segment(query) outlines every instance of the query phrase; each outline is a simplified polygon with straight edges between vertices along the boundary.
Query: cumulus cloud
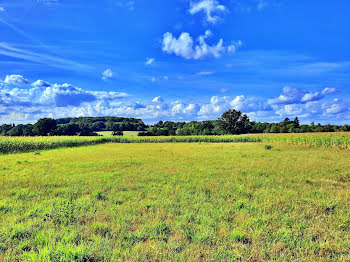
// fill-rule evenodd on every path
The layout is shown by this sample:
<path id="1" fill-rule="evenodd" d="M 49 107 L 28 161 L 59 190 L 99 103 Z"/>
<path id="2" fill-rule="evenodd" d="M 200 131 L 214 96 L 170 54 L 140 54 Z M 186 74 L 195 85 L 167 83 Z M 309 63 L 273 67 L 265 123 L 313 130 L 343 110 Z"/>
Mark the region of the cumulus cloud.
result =
<path id="1" fill-rule="evenodd" d="M 90 91 L 79 88 L 66 83 L 61 85 L 57 84 L 51 84 L 42 80 L 38 80 L 33 83 L 32 84 L 22 76 L 6 76 L 5 83 L 17 86 L 11 89 L 7 87 L 1 89 L 0 96 L 0 104 L 8 106 L 19 107 L 17 106 L 36 107 L 60 107 L 79 106 L 85 103 L 88 103 L 100 101 L 111 101 L 127 97 L 126 93 L 117 92 L 95 91 Z M 20 88 L 25 85 L 28 86 L 30 83 L 33 88 Z"/>
<path id="2" fill-rule="evenodd" d="M 238 47 L 242 45 L 242 41 L 235 42 L 228 46 L 224 46 L 222 38 L 216 45 L 209 45 L 206 43 L 206 39 L 213 35 L 210 30 L 206 30 L 205 34 L 199 36 L 196 42 L 198 42 L 197 45 L 189 33 L 184 32 L 177 38 L 173 36 L 169 31 L 163 35 L 162 48 L 163 51 L 169 54 L 174 54 L 178 56 L 182 57 L 186 59 L 200 59 L 208 57 L 212 57 L 217 58 L 221 57 L 224 53 L 234 53 Z"/>
<path id="3" fill-rule="evenodd" d="M 32 83 L 32 86 L 37 87 L 50 87 L 51 85 L 51 84 L 42 80 L 37 80 L 36 82 Z"/>
<path id="4" fill-rule="evenodd" d="M 146 61 L 145 65 L 146 63 L 146 65 L 150 65 L 154 63 L 155 61 L 155 59 L 153 58 L 147 58 Z"/>
<path id="5" fill-rule="evenodd" d="M 29 85 L 30 83 L 30 81 L 29 81 L 22 76 L 20 75 L 7 75 L 4 82 L 7 84 L 14 85 Z"/>
<path id="6" fill-rule="evenodd" d="M 252 97 L 249 98 L 243 95 L 234 97 L 226 96 L 213 96 L 210 101 L 211 102 L 200 107 L 199 115 L 205 116 L 207 118 L 211 118 L 214 116 L 218 116 L 225 111 L 229 109 L 235 109 L 243 112 L 248 114 L 253 112 L 272 111 L 272 107 L 267 104 L 263 99 Z"/>
<path id="7" fill-rule="evenodd" d="M 164 99 L 162 97 L 158 96 L 156 97 L 154 97 L 152 101 L 154 103 L 163 103 L 164 101 Z"/>
<path id="8" fill-rule="evenodd" d="M 281 116 L 300 116 L 304 111 L 304 106 L 300 104 L 287 104 L 289 105 L 284 105 L 278 110 L 275 112 Z"/>
<path id="9" fill-rule="evenodd" d="M 113 71 L 110 69 L 106 69 L 102 74 L 102 80 L 106 81 L 107 80 L 113 77 Z"/>
<path id="10" fill-rule="evenodd" d="M 326 87 L 328 88 L 324 88 L 321 93 L 322 93 L 322 95 L 332 94 L 337 92 L 338 91 L 334 88 L 330 88 Z"/>
<path id="11" fill-rule="evenodd" d="M 220 19 L 220 17 L 216 14 L 225 12 L 227 10 L 225 6 L 220 4 L 219 3 L 218 1 L 214 0 L 203 0 L 195 3 L 193 2 L 192 1 L 189 11 L 192 15 L 202 12 L 206 15 L 206 21 L 213 24 L 217 23 Z"/>
<path id="12" fill-rule="evenodd" d="M 305 93 L 301 90 L 300 89 L 287 86 L 283 88 L 283 92 L 282 93 L 279 97 L 271 99 L 268 100 L 268 103 L 271 104 L 290 104 L 294 103 L 299 102 Z"/>
<path id="13" fill-rule="evenodd" d="M 298 116 L 304 120 L 330 119 L 330 123 L 337 119 L 347 119 L 350 112 L 350 103 L 337 99 L 328 99 L 328 95 L 338 92 L 333 88 L 325 88 L 319 92 L 300 91 L 299 89 L 285 88 L 282 93 L 286 98 L 274 98 L 278 103 L 268 103 L 268 98 L 250 97 L 244 95 L 228 96 L 213 96 L 206 100 L 201 99 L 197 102 L 171 101 L 166 101 L 159 95 L 148 101 L 139 101 L 133 97 L 129 97 L 126 93 L 101 91 L 92 91 L 76 87 L 70 84 L 51 84 L 40 79 L 31 84 L 14 86 L 5 84 L 0 89 L 0 122 L 32 122 L 42 117 L 50 117 L 54 118 L 84 116 L 104 116 L 108 115 L 115 116 L 137 117 L 148 121 L 163 120 L 186 121 L 193 120 L 216 119 L 224 112 L 229 109 L 237 109 L 249 115 L 253 120 L 264 121 L 279 121 L 284 118 Z M 302 100 L 308 93 L 310 98 Z"/>
<path id="14" fill-rule="evenodd" d="M 303 96 L 301 100 L 302 102 L 317 101 L 323 99 L 326 95 L 331 94 L 333 94 L 337 92 L 338 91 L 334 88 L 324 88 L 321 92 L 307 93 Z"/>
<path id="15" fill-rule="evenodd" d="M 333 115 L 333 116 L 342 113 L 350 113 L 350 105 L 338 100 L 334 100 L 333 102 L 324 103 L 322 106 L 326 113 Z"/>
<path id="16" fill-rule="evenodd" d="M 268 100 L 268 103 L 272 105 L 277 105 L 279 104 L 284 105 L 293 104 L 304 103 L 313 101 L 317 101 L 323 99 L 327 95 L 336 93 L 338 91 L 334 88 L 325 88 L 321 91 L 313 92 L 309 92 L 298 88 L 294 88 L 288 86 L 283 88 L 283 92 L 282 93 L 279 97 L 271 99 Z"/>

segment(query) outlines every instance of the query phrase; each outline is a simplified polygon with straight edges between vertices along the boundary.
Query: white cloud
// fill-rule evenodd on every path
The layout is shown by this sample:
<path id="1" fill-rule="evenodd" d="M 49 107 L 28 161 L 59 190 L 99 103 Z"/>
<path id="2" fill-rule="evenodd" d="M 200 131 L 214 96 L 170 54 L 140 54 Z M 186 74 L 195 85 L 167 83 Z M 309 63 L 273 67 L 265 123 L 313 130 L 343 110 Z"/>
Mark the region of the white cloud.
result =
<path id="1" fill-rule="evenodd" d="M 165 76 L 156 77 L 152 77 L 151 80 L 153 83 L 164 80 L 166 81 L 169 80 L 169 77 L 165 75 Z"/>
<path id="2" fill-rule="evenodd" d="M 146 61 L 145 65 L 146 63 L 146 65 L 150 65 L 154 63 L 155 61 L 155 59 L 153 58 L 147 58 Z"/>
<path id="3" fill-rule="evenodd" d="M 6 10 L 2 7 L 0 7 L 0 12 L 4 12 Z"/>
<path id="4" fill-rule="evenodd" d="M 93 91 L 84 90 L 66 83 L 61 85 L 55 84 L 51 85 L 51 84 L 42 80 L 38 80 L 32 84 L 32 88 L 19 88 L 24 85 L 30 85 L 30 82 L 23 77 L 15 75 L 11 77 L 6 78 L 5 82 L 17 87 L 10 89 L 7 87 L 1 89 L 0 96 L 0 103 L 9 107 L 14 107 L 14 108 L 22 106 L 30 107 L 34 106 L 43 107 L 60 107 L 79 106 L 84 103 L 89 103 L 99 101 L 112 101 L 127 97 L 129 96 L 125 93 L 119 92 Z"/>
<path id="5" fill-rule="evenodd" d="M 303 96 L 304 96 L 305 92 L 297 88 L 287 86 L 283 88 L 283 92 L 282 93 L 279 97 L 271 99 L 268 100 L 268 103 L 271 104 L 292 104 L 300 101 Z"/>
<path id="6" fill-rule="evenodd" d="M 213 96 L 206 101 L 202 99 L 197 102 L 189 102 L 179 101 L 167 102 L 160 96 L 156 96 L 150 101 L 140 101 L 134 97 L 129 97 L 127 93 L 99 91 L 91 91 L 76 87 L 70 84 L 51 84 L 42 80 L 38 80 L 30 85 L 23 86 L 19 85 L 15 86 L 4 84 L 0 91 L 0 122 L 32 122 L 42 117 L 52 117 L 56 118 L 63 117 L 86 116 L 121 116 L 142 118 L 147 121 L 164 120 L 184 121 L 210 119 L 217 119 L 224 112 L 229 109 L 237 109 L 247 114 L 252 120 L 265 121 L 279 121 L 284 118 L 298 116 L 303 120 L 316 121 L 322 119 L 326 122 L 334 122 L 336 118 L 345 121 L 349 119 L 350 103 L 342 100 L 327 99 L 326 94 L 335 93 L 336 89 L 326 88 L 317 94 L 325 96 L 320 100 L 303 102 L 302 98 L 307 94 L 314 95 L 316 93 L 284 88 L 283 93 L 288 99 L 282 99 L 282 102 L 289 101 L 294 97 L 298 98 L 295 103 L 279 103 L 269 104 L 266 99 L 257 97 L 248 97 L 243 95 L 231 96 Z M 311 100 L 316 98 L 310 96 Z"/>
<path id="7" fill-rule="evenodd" d="M 321 93 L 322 93 L 322 95 L 332 94 L 337 92 L 338 91 L 334 88 L 329 88 L 327 87 L 323 89 Z"/>
<path id="8" fill-rule="evenodd" d="M 229 109 L 235 109 L 241 111 L 245 113 L 250 113 L 259 111 L 262 112 L 266 111 L 271 112 L 272 108 L 267 104 L 265 100 L 253 97 L 249 98 L 243 95 L 241 95 L 233 98 L 229 96 L 214 96 L 210 99 L 210 103 L 201 106 L 200 110 L 198 114 L 207 118 L 217 117 L 224 112 Z"/>
<path id="9" fill-rule="evenodd" d="M 324 88 L 321 92 L 307 93 L 302 97 L 301 101 L 304 102 L 315 101 L 323 99 L 326 95 L 335 93 L 338 91 L 334 88 Z"/>
<path id="10" fill-rule="evenodd" d="M 276 111 L 276 113 L 282 116 L 295 116 L 300 115 L 302 114 L 304 110 L 304 106 L 300 104 L 287 104 L 289 105 L 284 105 L 280 110 Z"/>
<path id="11" fill-rule="evenodd" d="M 227 10 L 225 6 L 224 5 L 220 5 L 218 1 L 214 0 L 202 0 L 198 2 L 197 3 L 191 2 L 191 6 L 189 10 L 190 14 L 194 15 L 195 14 L 200 12 L 204 12 L 206 16 L 206 21 L 213 24 L 217 23 L 220 19 L 220 17 L 214 14 L 226 12 L 225 11 Z"/>
<path id="12" fill-rule="evenodd" d="M 29 85 L 30 83 L 29 81 L 22 76 L 20 75 L 7 75 L 4 82 L 7 84 L 14 85 Z"/>
<path id="13" fill-rule="evenodd" d="M 202 71 L 204 72 L 199 72 L 195 75 L 201 76 L 205 76 L 214 74 L 214 72 L 208 71 Z"/>
<path id="14" fill-rule="evenodd" d="M 243 44 L 239 41 L 228 46 L 223 46 L 223 39 L 220 39 L 216 45 L 208 45 L 205 40 L 212 35 L 211 30 L 206 30 L 205 34 L 199 36 L 197 40 L 198 44 L 196 44 L 190 34 L 184 31 L 178 38 L 174 37 L 169 31 L 163 35 L 162 48 L 163 51 L 169 54 L 174 54 L 178 56 L 182 57 L 186 59 L 200 59 L 208 57 L 212 57 L 217 58 L 221 57 L 224 53 L 233 53 L 237 50 L 235 49 Z"/>
<path id="15" fill-rule="evenodd" d="M 47 87 L 51 86 L 51 84 L 42 80 L 37 80 L 36 82 L 32 83 L 32 86 L 37 87 Z"/>
<path id="16" fill-rule="evenodd" d="M 163 103 L 164 101 L 164 99 L 159 96 L 155 97 L 154 97 L 152 101 L 154 103 Z"/>
<path id="17" fill-rule="evenodd" d="M 91 71 L 93 68 L 90 66 L 78 63 L 74 61 L 63 59 L 59 57 L 48 55 L 41 53 L 37 53 L 23 49 L 17 48 L 13 46 L 6 43 L 0 42 L 0 55 L 2 55 L 18 59 L 22 59 L 26 61 L 34 62 L 48 65 L 48 66 L 56 68 L 61 68 L 66 70 L 79 71 Z"/>
<path id="18" fill-rule="evenodd" d="M 293 104 L 304 103 L 313 101 L 317 101 L 322 99 L 327 95 L 332 94 L 337 92 L 338 91 L 334 88 L 325 88 L 321 91 L 313 92 L 308 92 L 304 90 L 302 90 L 298 88 L 288 87 L 288 86 L 283 88 L 283 92 L 282 93 L 279 97 L 271 99 L 268 100 L 268 103 L 272 105 L 285 104 L 283 105 Z"/>
<path id="19" fill-rule="evenodd" d="M 102 74 L 102 80 L 104 80 L 104 81 L 108 80 L 108 79 L 113 77 L 113 73 L 111 69 L 106 69 Z"/>
<path id="20" fill-rule="evenodd" d="M 350 108 L 347 107 L 349 106 L 341 102 L 335 101 L 334 103 L 330 103 L 330 104 L 327 103 L 323 104 L 323 106 L 326 110 L 326 113 L 334 115 L 335 114 L 343 113 L 344 112 L 349 112 L 350 114 Z"/>

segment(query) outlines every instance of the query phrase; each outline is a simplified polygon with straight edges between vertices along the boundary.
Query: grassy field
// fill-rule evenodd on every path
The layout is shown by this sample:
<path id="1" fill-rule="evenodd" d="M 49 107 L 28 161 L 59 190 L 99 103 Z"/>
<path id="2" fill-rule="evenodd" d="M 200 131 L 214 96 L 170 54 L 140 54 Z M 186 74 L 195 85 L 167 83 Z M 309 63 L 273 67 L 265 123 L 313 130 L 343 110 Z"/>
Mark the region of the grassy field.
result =
<path id="1" fill-rule="evenodd" d="M 64 147 L 72 147 L 108 143 L 165 143 L 184 142 L 188 143 L 205 142 L 216 143 L 239 142 L 275 142 L 291 144 L 299 144 L 313 146 L 319 146 L 345 148 L 350 148 L 350 133 L 321 133 L 299 134 L 265 134 L 249 135 L 213 136 L 201 136 L 149 137 L 139 137 L 135 135 L 136 133 L 131 131 L 127 136 L 116 137 L 108 136 L 107 133 L 102 137 L 64 137 L 60 136 L 56 137 L 0 137 L 0 153 L 11 153 L 50 149 Z"/>
<path id="2" fill-rule="evenodd" d="M 27 153 L 0 155 L 0 261 L 165 261 L 231 261 L 235 260 L 252 261 L 350 261 L 350 151 L 335 148 L 295 146 L 284 143 L 271 142 L 272 150 L 265 150 L 266 143 L 169 143 L 104 144 L 73 148 L 63 148 L 45 151 L 40 154 Z"/>

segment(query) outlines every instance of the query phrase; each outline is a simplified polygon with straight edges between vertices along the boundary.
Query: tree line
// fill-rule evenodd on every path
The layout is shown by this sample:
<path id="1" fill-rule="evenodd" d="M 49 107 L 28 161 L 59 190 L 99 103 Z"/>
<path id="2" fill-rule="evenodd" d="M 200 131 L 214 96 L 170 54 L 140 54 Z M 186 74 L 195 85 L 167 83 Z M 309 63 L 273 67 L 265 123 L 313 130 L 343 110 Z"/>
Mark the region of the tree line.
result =
<path id="1" fill-rule="evenodd" d="M 297 116 L 293 120 L 286 118 L 281 122 L 277 123 L 259 122 L 249 120 L 248 116 L 237 110 L 231 109 L 226 112 L 217 120 L 183 122 L 160 121 L 151 126 L 144 132 L 140 132 L 140 136 L 172 136 L 177 135 L 181 136 L 198 135 L 215 135 L 236 134 L 259 133 L 298 133 L 321 132 L 338 132 L 343 131 L 345 132 L 350 131 L 350 125 L 326 125 L 316 124 L 313 122 L 309 125 L 301 124 Z"/>
<path id="2" fill-rule="evenodd" d="M 117 117 L 86 117 L 53 119 L 47 118 L 40 119 L 34 124 L 21 125 L 5 124 L 0 126 L 0 135 L 5 136 L 97 136 L 99 131 L 113 131 L 113 135 L 122 135 L 124 131 L 139 131 L 139 136 L 171 136 L 210 135 L 240 134 L 255 133 L 295 133 L 318 132 L 329 132 L 350 131 L 350 125 L 324 125 L 312 123 L 309 125 L 301 124 L 297 116 L 292 120 L 287 118 L 278 123 L 274 123 L 250 121 L 248 116 L 237 110 L 232 109 L 227 111 L 217 120 L 182 122 L 160 121 L 153 125 L 146 125 L 141 119 Z"/>
<path id="3" fill-rule="evenodd" d="M 55 120 L 50 118 L 39 119 L 35 124 L 27 124 L 25 125 L 21 124 L 17 125 L 13 124 L 5 124 L 0 126 L 0 135 L 3 136 L 72 136 L 97 136 L 99 131 L 113 131 L 117 134 L 123 131 L 144 131 L 147 127 L 141 119 L 117 117 L 79 117 L 77 118 L 63 118 Z"/>

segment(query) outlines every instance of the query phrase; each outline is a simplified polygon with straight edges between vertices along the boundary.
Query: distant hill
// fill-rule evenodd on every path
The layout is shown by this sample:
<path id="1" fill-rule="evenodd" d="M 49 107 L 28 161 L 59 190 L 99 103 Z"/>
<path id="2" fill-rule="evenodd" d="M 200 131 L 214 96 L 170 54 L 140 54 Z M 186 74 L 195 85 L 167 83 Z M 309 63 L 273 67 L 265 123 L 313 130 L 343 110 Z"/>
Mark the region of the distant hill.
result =
<path id="1" fill-rule="evenodd" d="M 147 127 L 141 119 L 132 118 L 118 117 L 112 117 L 108 116 L 106 117 L 89 117 L 65 118 L 61 118 L 56 120 L 57 125 L 77 124 L 80 126 L 88 127 L 90 129 L 94 131 L 144 131 Z"/>

